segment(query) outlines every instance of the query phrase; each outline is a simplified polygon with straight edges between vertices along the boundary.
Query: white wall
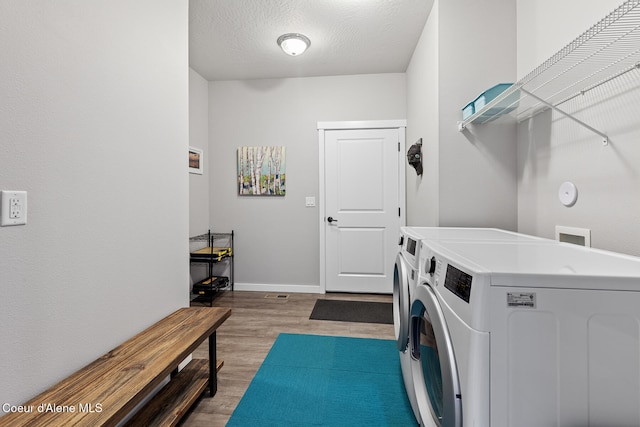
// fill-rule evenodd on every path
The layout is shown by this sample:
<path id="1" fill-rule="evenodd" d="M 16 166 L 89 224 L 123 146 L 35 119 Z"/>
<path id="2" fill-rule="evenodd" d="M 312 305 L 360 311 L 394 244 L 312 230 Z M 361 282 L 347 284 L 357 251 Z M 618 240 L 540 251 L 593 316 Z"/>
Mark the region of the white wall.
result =
<path id="1" fill-rule="evenodd" d="M 513 120 L 490 125 L 471 126 L 464 132 L 458 132 L 456 122 L 461 119 L 461 108 L 482 92 L 498 83 L 515 81 L 515 37 L 515 3 L 511 0 L 484 2 L 465 0 L 436 0 L 407 72 L 409 102 L 407 140 L 409 145 L 419 138 L 423 138 L 426 171 L 422 180 L 416 179 L 414 171 L 408 171 L 407 198 L 411 210 L 407 221 L 409 225 L 472 226 L 489 226 L 511 229 L 516 229 L 516 135 Z"/>
<path id="2" fill-rule="evenodd" d="M 406 169 L 407 225 L 435 226 L 439 225 L 439 173 L 440 169 L 439 156 L 439 128 L 440 124 L 438 107 L 440 94 L 439 87 L 438 51 L 439 39 L 439 2 L 436 1 L 432 8 L 406 73 L 407 77 L 407 149 L 419 139 L 422 138 L 423 173 L 420 177 L 415 170 L 408 165 Z"/>
<path id="3" fill-rule="evenodd" d="M 563 104 L 562 108 L 594 127 L 607 133 L 611 141 L 610 146 L 602 146 L 600 137 L 554 112 L 547 111 L 521 123 L 518 128 L 518 218 L 520 231 L 554 238 L 555 225 L 562 225 L 592 229 L 592 246 L 640 256 L 640 200 L 637 195 L 640 184 L 640 127 L 637 119 L 640 115 L 640 72 L 636 71 L 597 88 L 572 102 Z M 533 11 L 529 2 L 520 0 L 518 4 L 518 27 L 526 30 L 526 34 L 519 32 L 518 43 L 519 59 L 518 74 L 526 74 L 621 4 L 619 1 L 585 2 L 574 0 L 562 2 L 538 1 Z M 558 199 L 558 188 L 563 181 L 573 181 L 578 188 L 578 201 L 571 209 L 561 205 Z M 531 52 L 537 63 L 531 64 L 523 60 L 525 52 Z M 570 16 L 566 9 L 575 10 L 570 19 L 558 19 L 553 17 Z"/>
<path id="4" fill-rule="evenodd" d="M 305 208 L 305 196 L 319 197 L 317 121 L 405 119 L 406 115 L 406 80 L 404 74 L 383 74 L 379 75 L 365 75 L 241 81 L 209 82 L 210 132 L 210 167 L 214 172 L 210 175 L 211 197 L 211 225 L 217 231 L 236 230 L 235 260 L 237 289 L 293 289 L 319 292 L 319 252 L 318 208 Z M 238 197 L 237 192 L 237 147 L 258 145 L 285 145 L 286 149 L 287 194 L 283 197 Z"/>
<path id="5" fill-rule="evenodd" d="M 0 228 L 0 370 L 0 402 L 18 405 L 188 302 L 188 183 L 186 165 L 188 138 L 188 3 L 165 0 L 100 0 L 85 2 L 63 0 L 54 2 L 2 1 L 0 12 L 0 189 L 28 191 L 28 225 Z"/>
<path id="6" fill-rule="evenodd" d="M 194 236 L 206 233 L 209 229 L 210 214 L 209 209 L 210 190 L 209 183 L 209 157 L 211 153 L 208 148 L 209 136 L 208 129 L 209 111 L 208 90 L 208 81 L 190 67 L 189 72 L 189 145 L 203 150 L 203 174 L 189 174 L 189 210 L 190 214 L 189 235 Z"/>

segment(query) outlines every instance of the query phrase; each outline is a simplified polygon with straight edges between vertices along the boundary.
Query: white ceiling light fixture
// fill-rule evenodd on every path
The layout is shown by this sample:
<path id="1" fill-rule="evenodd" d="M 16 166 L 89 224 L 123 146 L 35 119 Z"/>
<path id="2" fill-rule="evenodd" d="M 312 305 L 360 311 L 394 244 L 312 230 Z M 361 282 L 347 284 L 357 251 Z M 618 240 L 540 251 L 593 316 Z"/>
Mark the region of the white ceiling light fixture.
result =
<path id="1" fill-rule="evenodd" d="M 301 34 L 295 33 L 288 33 L 282 35 L 277 39 L 277 43 L 285 53 L 291 56 L 296 56 L 300 55 L 305 52 L 310 45 L 310 40 L 305 36 Z"/>

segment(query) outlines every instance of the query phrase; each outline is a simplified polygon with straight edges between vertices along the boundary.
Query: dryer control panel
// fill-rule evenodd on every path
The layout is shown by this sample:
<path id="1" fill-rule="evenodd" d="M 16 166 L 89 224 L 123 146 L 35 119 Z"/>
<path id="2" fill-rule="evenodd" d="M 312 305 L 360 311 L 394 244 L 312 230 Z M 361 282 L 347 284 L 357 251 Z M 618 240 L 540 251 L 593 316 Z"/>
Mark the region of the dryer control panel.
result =
<path id="1" fill-rule="evenodd" d="M 469 303 L 472 283 L 472 276 L 464 272 L 449 264 L 447 267 L 444 286 L 449 290 L 466 302 Z"/>
<path id="2" fill-rule="evenodd" d="M 412 239 L 413 238 L 408 238 L 407 240 L 406 251 L 412 255 L 415 256 L 416 254 L 416 250 L 417 244 L 416 240 Z"/>

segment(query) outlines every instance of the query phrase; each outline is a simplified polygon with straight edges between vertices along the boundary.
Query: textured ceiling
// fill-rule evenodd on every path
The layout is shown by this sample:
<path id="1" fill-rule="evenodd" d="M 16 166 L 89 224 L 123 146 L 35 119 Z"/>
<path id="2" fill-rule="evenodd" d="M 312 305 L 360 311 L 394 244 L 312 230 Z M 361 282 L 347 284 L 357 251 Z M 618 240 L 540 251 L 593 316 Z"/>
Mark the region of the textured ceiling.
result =
<path id="1" fill-rule="evenodd" d="M 405 72 L 432 6 L 434 0 L 190 0 L 190 66 L 207 80 L 229 80 Z M 292 32 L 302 33 L 311 39 L 311 46 L 303 55 L 296 57 L 286 56 L 275 42 L 280 35 Z"/>

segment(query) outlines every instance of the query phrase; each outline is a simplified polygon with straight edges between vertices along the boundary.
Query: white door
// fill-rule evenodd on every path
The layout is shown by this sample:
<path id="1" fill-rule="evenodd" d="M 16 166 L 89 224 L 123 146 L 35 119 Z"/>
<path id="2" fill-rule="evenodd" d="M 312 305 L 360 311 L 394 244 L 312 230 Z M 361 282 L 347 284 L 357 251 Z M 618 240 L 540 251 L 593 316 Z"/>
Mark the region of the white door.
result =
<path id="1" fill-rule="evenodd" d="M 370 293 L 393 293 L 393 272 L 400 229 L 404 222 L 404 127 L 396 128 L 324 130 L 324 213 L 322 226 L 324 233 L 324 278 L 326 291 Z"/>

